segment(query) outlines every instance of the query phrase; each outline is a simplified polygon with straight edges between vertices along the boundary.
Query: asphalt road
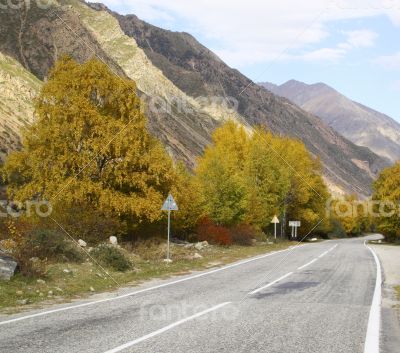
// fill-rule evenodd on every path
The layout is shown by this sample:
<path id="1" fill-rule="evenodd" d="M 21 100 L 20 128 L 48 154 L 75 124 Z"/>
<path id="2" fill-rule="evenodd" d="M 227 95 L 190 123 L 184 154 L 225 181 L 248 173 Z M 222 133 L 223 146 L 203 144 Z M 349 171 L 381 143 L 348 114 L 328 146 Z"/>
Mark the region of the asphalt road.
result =
<path id="1" fill-rule="evenodd" d="M 0 353 L 80 352 L 141 352 L 202 353 L 206 352 L 331 353 L 377 353 L 374 341 L 379 330 L 379 317 L 370 316 L 377 276 L 377 264 L 373 254 L 364 244 L 364 238 L 310 244 L 214 270 L 202 272 L 166 280 L 153 281 L 141 286 L 120 291 L 121 297 L 110 296 L 97 302 L 83 301 L 79 303 L 54 306 L 43 311 L 38 311 L 0 318 Z M 370 340 L 365 348 L 367 331 Z"/>

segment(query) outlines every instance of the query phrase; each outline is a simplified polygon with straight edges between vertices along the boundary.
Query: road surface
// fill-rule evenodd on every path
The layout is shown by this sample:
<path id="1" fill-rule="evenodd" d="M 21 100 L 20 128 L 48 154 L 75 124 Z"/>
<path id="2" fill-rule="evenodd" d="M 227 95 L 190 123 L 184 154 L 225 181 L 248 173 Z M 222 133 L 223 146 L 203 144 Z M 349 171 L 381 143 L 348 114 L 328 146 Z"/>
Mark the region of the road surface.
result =
<path id="1" fill-rule="evenodd" d="M 293 249 L 246 260 L 221 268 L 196 273 L 186 276 L 149 282 L 141 286 L 120 291 L 119 297 L 110 295 L 95 302 L 89 300 L 71 304 L 59 305 L 42 310 L 0 318 L 0 352 L 13 353 L 95 352 L 100 353 L 122 352 L 203 353 L 207 352 L 330 353 L 378 353 L 380 300 L 379 263 L 372 252 L 364 244 L 364 239 L 351 239 L 303 245 Z"/>

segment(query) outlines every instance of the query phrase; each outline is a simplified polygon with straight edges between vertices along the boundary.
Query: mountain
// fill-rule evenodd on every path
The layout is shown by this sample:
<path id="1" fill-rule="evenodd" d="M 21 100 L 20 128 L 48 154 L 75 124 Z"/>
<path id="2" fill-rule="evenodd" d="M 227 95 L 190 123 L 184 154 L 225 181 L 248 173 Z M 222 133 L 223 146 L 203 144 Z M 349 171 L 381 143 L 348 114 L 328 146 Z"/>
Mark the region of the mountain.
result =
<path id="1" fill-rule="evenodd" d="M 298 81 L 292 80 L 285 83 L 280 86 L 269 83 L 260 83 L 263 87 L 280 96 L 288 99 L 303 109 L 319 117 L 335 130 L 353 142 L 358 145 L 367 147 L 377 154 L 388 159 L 393 163 L 400 159 L 400 124 L 391 118 L 385 115 L 363 105 L 353 101 L 326 84 L 320 83 L 309 85 Z"/>
<path id="2" fill-rule="evenodd" d="M 49 8 L 39 8 L 32 1 L 28 7 L 13 8 L 0 12 L 0 54 L 20 70 L 11 75 L 12 79 L 24 83 L 20 85 L 30 87 L 29 95 L 34 96 L 39 91 L 41 83 L 45 80 L 53 64 L 61 55 L 69 54 L 81 63 L 94 56 L 105 62 L 117 75 L 130 78 L 136 82 L 139 94 L 146 104 L 150 131 L 160 138 L 171 155 L 186 162 L 190 166 L 194 166 L 196 158 L 210 141 L 211 132 L 226 119 L 234 119 L 250 130 L 257 125 L 265 126 L 276 134 L 292 136 L 301 139 L 312 153 L 323 161 L 325 177 L 330 186 L 338 190 L 368 195 L 372 180 L 382 168 L 388 165 L 387 161 L 373 153 L 367 148 L 356 146 L 329 127 L 317 117 L 303 110 L 286 99 L 277 96 L 253 82 L 236 70 L 229 67 L 218 57 L 189 34 L 168 31 L 151 25 L 133 15 L 123 16 L 111 11 L 102 4 L 87 4 L 78 0 L 54 1 Z M 12 121 L 18 120 L 18 115 L 14 112 L 18 107 L 21 88 L 16 87 L 9 97 L 0 102 L 0 123 L 9 128 Z M 7 153 L 19 145 L 5 143 Z M 29 117 L 34 108 L 21 106 L 19 110 L 29 112 Z M 284 156 L 277 156 L 284 164 Z M 7 105 L 15 109 L 2 109 Z M 33 87 L 30 80 L 36 81 Z"/>

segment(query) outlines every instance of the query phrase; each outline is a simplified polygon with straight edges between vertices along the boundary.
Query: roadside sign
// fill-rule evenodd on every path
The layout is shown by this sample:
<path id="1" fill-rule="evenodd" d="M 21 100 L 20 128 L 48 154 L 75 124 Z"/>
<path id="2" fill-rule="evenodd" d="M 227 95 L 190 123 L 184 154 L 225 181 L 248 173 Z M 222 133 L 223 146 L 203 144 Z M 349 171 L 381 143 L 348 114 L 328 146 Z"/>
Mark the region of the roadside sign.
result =
<path id="1" fill-rule="evenodd" d="M 275 224 L 279 224 L 279 220 L 277 216 L 275 215 L 272 220 L 271 223 Z"/>
<path id="2" fill-rule="evenodd" d="M 277 216 L 275 215 L 272 220 L 271 223 L 275 224 L 274 225 L 274 237 L 276 241 L 277 235 L 277 224 L 279 224 L 279 220 Z"/>
<path id="3" fill-rule="evenodd" d="M 169 263 L 171 262 L 170 255 L 170 215 L 171 211 L 177 211 L 178 207 L 172 195 L 170 193 L 163 204 L 163 205 L 161 209 L 163 211 L 168 211 L 168 228 L 167 253 L 167 258 L 164 260 Z"/>
<path id="4" fill-rule="evenodd" d="M 289 221 L 289 226 L 292 227 L 292 238 L 297 238 L 297 227 L 298 229 L 301 225 L 301 222 L 299 221 Z"/>
<path id="5" fill-rule="evenodd" d="M 301 222 L 299 221 L 289 221 L 289 226 L 292 227 L 299 227 L 301 226 Z"/>
<path id="6" fill-rule="evenodd" d="M 172 195 L 170 194 L 165 201 L 161 209 L 161 210 L 166 211 L 177 211 L 178 209 L 178 207 Z"/>

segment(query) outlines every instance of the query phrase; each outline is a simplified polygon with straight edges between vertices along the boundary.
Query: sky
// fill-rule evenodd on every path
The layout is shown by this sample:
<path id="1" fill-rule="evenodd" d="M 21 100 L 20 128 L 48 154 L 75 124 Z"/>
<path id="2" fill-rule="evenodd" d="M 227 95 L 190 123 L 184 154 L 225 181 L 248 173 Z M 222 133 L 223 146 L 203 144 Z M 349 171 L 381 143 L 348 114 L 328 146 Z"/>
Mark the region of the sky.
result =
<path id="1" fill-rule="evenodd" d="M 324 82 L 350 98 L 386 114 L 400 122 L 400 0 L 248 0 L 244 1 L 224 0 L 102 0 L 109 8 L 122 14 L 133 14 L 154 25 L 170 30 L 187 32 L 191 34 L 204 45 L 213 51 L 230 66 L 236 68 L 255 82 L 269 82 L 280 84 L 292 79 L 308 83 Z"/>

